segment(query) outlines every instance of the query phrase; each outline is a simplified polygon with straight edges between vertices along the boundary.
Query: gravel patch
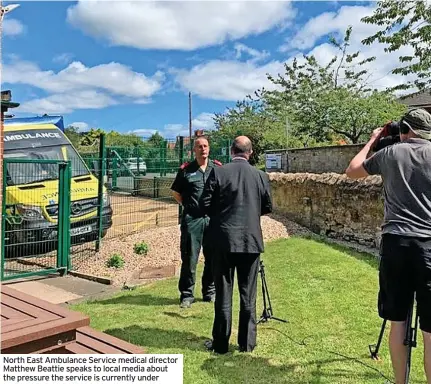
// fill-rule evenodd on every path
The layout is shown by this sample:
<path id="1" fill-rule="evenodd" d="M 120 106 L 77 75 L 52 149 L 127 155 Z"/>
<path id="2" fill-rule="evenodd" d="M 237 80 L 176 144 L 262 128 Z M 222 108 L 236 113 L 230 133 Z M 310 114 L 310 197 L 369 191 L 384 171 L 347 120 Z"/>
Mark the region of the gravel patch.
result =
<path id="1" fill-rule="evenodd" d="M 99 252 L 85 258 L 78 258 L 73 261 L 74 269 L 78 272 L 99 276 L 108 277 L 112 279 L 114 285 L 122 285 L 130 281 L 134 272 L 138 270 L 146 269 L 150 269 L 171 265 L 175 265 L 179 267 L 181 263 L 179 247 L 180 247 L 180 230 L 178 225 L 163 227 L 147 230 L 141 233 L 114 239 L 107 239 L 102 242 L 102 246 Z M 262 217 L 261 222 L 263 233 L 265 243 L 266 242 L 282 238 L 287 238 L 292 235 L 304 235 L 310 233 L 308 229 L 288 220 L 284 216 L 273 214 L 271 215 Z M 121 255 L 125 263 L 122 268 L 107 267 L 106 263 L 110 257 L 115 254 Z M 144 241 L 150 246 L 147 255 L 138 255 L 134 253 L 134 244 Z"/>

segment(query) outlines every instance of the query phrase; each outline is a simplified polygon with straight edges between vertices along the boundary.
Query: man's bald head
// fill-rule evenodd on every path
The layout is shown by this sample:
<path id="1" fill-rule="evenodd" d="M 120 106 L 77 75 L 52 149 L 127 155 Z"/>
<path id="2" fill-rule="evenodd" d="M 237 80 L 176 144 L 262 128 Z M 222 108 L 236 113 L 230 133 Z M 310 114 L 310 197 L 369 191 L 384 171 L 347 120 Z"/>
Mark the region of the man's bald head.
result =
<path id="1" fill-rule="evenodd" d="M 234 139 L 234 140 L 231 147 L 232 153 L 235 156 L 242 156 L 247 158 L 248 159 L 252 153 L 252 144 L 250 139 L 246 136 L 239 136 Z"/>

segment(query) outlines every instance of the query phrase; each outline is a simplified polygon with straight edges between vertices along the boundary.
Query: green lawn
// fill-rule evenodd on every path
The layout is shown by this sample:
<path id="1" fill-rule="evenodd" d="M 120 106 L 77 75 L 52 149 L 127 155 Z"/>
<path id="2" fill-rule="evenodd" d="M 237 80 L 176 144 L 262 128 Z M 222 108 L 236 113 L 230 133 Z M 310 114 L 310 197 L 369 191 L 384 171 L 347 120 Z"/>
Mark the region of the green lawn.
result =
<path id="1" fill-rule="evenodd" d="M 253 353 L 243 354 L 236 351 L 236 335 L 239 303 L 235 285 L 234 320 L 230 354 L 219 356 L 205 351 L 203 344 L 211 335 L 213 305 L 199 301 L 186 311 L 178 307 L 177 279 L 162 281 L 101 301 L 82 303 L 71 308 L 90 315 L 92 327 L 146 348 L 149 353 L 184 353 L 184 383 L 256 384 L 265 383 L 314 383 L 385 383 L 386 378 L 393 380 L 387 343 L 388 329 L 381 349 L 382 362 L 375 362 L 369 358 L 368 345 L 376 342 L 382 323 L 376 312 L 376 298 L 378 287 L 377 263 L 372 257 L 347 250 L 338 246 L 303 238 L 276 241 L 268 244 L 263 258 L 274 315 L 288 320 L 287 324 L 272 320 L 258 326 L 258 345 Z M 411 383 L 426 383 L 422 365 L 422 338 L 419 334 L 417 348 L 413 349 L 413 360 Z M 258 312 L 260 316 L 263 307 L 259 281 Z M 196 290 L 200 293 L 200 283 Z"/>

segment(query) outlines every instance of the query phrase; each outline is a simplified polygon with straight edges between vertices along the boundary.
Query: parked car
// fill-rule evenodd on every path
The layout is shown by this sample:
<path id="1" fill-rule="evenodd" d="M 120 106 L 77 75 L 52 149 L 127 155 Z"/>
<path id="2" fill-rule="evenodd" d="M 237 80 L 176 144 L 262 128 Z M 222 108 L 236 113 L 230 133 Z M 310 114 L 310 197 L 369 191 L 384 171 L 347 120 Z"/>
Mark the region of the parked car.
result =
<path id="1" fill-rule="evenodd" d="M 143 175 L 145 176 L 147 172 L 147 168 L 146 163 L 143 159 L 139 159 L 139 167 L 138 164 L 138 158 L 134 157 L 135 158 L 128 158 L 125 165 L 132 172 L 136 175 Z"/>

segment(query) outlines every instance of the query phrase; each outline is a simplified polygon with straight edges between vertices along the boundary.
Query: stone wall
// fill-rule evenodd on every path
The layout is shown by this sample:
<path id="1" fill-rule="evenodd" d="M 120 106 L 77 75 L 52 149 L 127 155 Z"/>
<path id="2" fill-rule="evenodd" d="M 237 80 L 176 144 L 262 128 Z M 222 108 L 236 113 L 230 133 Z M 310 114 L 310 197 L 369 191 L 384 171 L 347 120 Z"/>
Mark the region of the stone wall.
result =
<path id="1" fill-rule="evenodd" d="M 361 180 L 352 180 L 343 175 L 334 173 L 318 174 L 300 173 L 294 174 L 270 173 L 274 210 L 285 215 L 290 219 L 309 228 L 316 233 L 334 238 L 357 242 L 361 244 L 375 247 L 379 245 L 380 229 L 383 217 L 382 179 L 378 176 L 371 176 Z"/>
<path id="2" fill-rule="evenodd" d="M 363 146 L 363 144 L 356 145 L 350 145 L 330 146 L 309 148 L 297 149 L 292 149 L 288 151 L 288 168 L 287 172 L 292 173 L 300 173 L 304 172 L 320 174 L 330 172 L 343 173 L 348 166 L 353 157 L 358 153 Z"/>
<path id="3" fill-rule="evenodd" d="M 364 144 L 357 144 L 353 145 L 348 145 L 332 146 L 305 148 L 282 150 L 278 150 L 267 151 L 268 154 L 281 154 L 281 169 L 276 169 L 270 172 L 301 173 L 307 172 L 319 174 L 331 172 L 339 173 L 343 173 L 348 166 L 353 157 L 361 150 Z"/>
<path id="4" fill-rule="evenodd" d="M 333 173 L 316 174 L 304 173 L 269 173 L 274 208 L 276 212 L 286 215 L 289 219 L 311 229 L 316 233 L 330 237 L 351 241 L 378 248 L 380 235 L 380 228 L 383 218 L 382 182 L 380 176 L 371 176 L 361 180 L 352 180 L 341 174 Z M 171 195 L 170 187 L 173 181 L 173 177 L 165 177 L 149 178 L 141 177 L 136 179 L 136 187 L 138 195 L 153 198 L 161 198 L 174 201 Z"/>

